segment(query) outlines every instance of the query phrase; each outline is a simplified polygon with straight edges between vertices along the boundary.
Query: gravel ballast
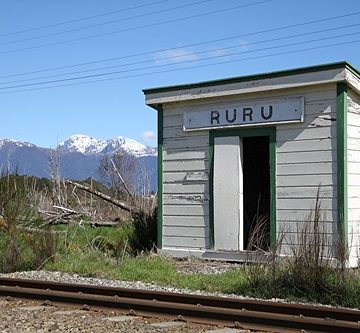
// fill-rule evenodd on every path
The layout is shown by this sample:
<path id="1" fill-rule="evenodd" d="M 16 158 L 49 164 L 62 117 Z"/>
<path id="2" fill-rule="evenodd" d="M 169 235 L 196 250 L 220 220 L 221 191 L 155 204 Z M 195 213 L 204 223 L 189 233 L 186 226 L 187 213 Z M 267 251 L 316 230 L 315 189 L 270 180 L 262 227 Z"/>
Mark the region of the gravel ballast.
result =
<path id="1" fill-rule="evenodd" d="M 105 333 L 124 333 L 147 332 L 151 333 L 160 332 L 168 333 L 172 332 L 177 333 L 185 333 L 206 332 L 217 328 L 213 326 L 188 323 L 182 323 L 182 325 L 173 325 L 159 329 L 159 327 L 150 325 L 162 322 L 155 318 L 131 317 L 120 320 L 109 320 L 109 318 L 119 318 L 119 313 L 111 311 L 85 311 L 80 309 L 72 308 L 63 305 L 59 306 L 53 305 L 41 305 L 41 303 L 32 301 L 25 301 L 0 297 L 0 332 L 5 333 L 20 333 L 29 332 L 33 333 L 62 332 Z"/>

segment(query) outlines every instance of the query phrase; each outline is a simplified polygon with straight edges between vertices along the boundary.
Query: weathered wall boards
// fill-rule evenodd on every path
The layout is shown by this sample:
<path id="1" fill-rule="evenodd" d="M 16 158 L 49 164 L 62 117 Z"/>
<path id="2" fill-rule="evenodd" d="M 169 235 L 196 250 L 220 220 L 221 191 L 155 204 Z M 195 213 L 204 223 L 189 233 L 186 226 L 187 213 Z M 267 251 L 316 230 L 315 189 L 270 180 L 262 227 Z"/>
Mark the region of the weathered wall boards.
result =
<path id="1" fill-rule="evenodd" d="M 347 62 L 336 63 L 264 74 L 177 86 L 144 90 L 147 104 L 158 111 L 158 148 L 159 174 L 158 193 L 159 197 L 158 246 L 163 253 L 178 257 L 195 256 L 212 259 L 243 260 L 248 252 L 260 248 L 266 251 L 283 235 L 282 255 L 291 253 L 291 248 L 301 243 L 300 232 L 309 219 L 310 212 L 314 209 L 318 191 L 324 216 L 321 226 L 329 242 L 329 248 L 335 246 L 341 232 L 350 251 L 350 266 L 359 266 L 360 236 L 360 73 Z"/>

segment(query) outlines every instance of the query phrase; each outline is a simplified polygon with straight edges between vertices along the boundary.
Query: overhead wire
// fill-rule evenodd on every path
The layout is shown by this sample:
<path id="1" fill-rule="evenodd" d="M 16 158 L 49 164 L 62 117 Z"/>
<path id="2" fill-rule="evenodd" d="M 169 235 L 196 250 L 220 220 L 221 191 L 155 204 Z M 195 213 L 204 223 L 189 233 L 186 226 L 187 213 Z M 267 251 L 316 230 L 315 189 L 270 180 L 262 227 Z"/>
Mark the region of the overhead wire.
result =
<path id="1" fill-rule="evenodd" d="M 204 3 L 207 3 L 214 0 L 203 0 L 191 3 L 173 7 L 159 10 L 141 14 L 136 15 L 129 17 L 114 20 L 90 25 L 76 28 L 69 29 L 64 31 L 48 33 L 48 34 L 32 37 L 25 38 L 17 40 L 5 42 L 0 43 L 0 46 L 8 45 L 13 44 L 29 41 L 50 37 L 56 36 L 69 33 L 83 30 L 98 27 L 129 20 L 148 16 L 158 14 L 175 10 L 189 7 Z"/>
<path id="2" fill-rule="evenodd" d="M 240 5 L 235 6 L 213 11 L 182 17 L 176 19 L 166 20 L 138 26 L 123 29 L 114 31 L 97 34 L 60 41 L 54 42 L 33 46 L 3 51 L 0 51 L 0 54 L 6 54 L 35 49 L 40 48 L 68 43 L 80 41 L 95 38 L 107 36 L 124 32 L 132 31 L 161 25 L 188 20 L 220 13 L 238 9 L 251 6 L 267 3 L 274 0 L 262 0 L 256 2 Z"/>
<path id="3" fill-rule="evenodd" d="M 19 34 L 39 30 L 46 29 L 54 27 L 82 21 L 100 17 L 102 17 L 115 14 L 122 12 L 128 11 L 145 7 L 147 7 L 158 4 L 171 1 L 172 0 L 159 0 L 161 1 L 157 1 L 140 5 L 135 6 L 122 9 L 103 13 L 90 16 L 87 16 L 75 19 L 60 22 L 46 25 L 17 31 L 10 32 L 8 33 L 0 34 L 0 37 L 2 37 Z"/>
<path id="4" fill-rule="evenodd" d="M 268 29 L 227 37 L 188 44 L 184 44 L 180 46 L 149 51 L 130 54 L 122 56 L 98 60 L 87 62 L 64 66 L 50 68 L 39 70 L 11 74 L 0 76 L 0 79 L 25 75 L 29 75 L 44 72 L 76 67 L 85 66 L 100 63 L 119 60 L 141 56 L 154 54 L 178 49 L 183 48 L 203 45 L 213 43 L 235 39 L 245 37 L 253 36 L 261 34 L 299 27 L 338 19 L 353 16 L 359 15 L 360 12 L 355 12 L 342 15 L 304 22 L 295 24 Z M 346 26 L 343 27 L 348 27 L 358 25 L 356 24 L 352 25 Z"/>
<path id="5" fill-rule="evenodd" d="M 160 68 L 170 66 L 179 65 L 177 64 L 164 64 L 162 65 L 156 65 L 144 67 L 127 69 L 125 70 L 109 72 L 104 73 L 73 77 L 55 80 L 46 81 L 10 86 L 0 87 L 0 90 L 19 88 L 32 86 L 49 84 L 61 82 L 65 82 L 78 80 L 82 80 L 91 78 L 108 76 L 117 74 L 151 69 L 156 68 Z M 275 49 L 292 46 L 322 41 L 355 35 L 360 34 L 360 32 L 356 32 L 352 33 L 326 37 L 319 38 L 306 41 L 296 42 L 283 45 L 279 45 L 258 49 L 231 53 L 224 55 L 217 55 L 209 57 L 197 59 L 186 60 L 181 62 L 180 64 L 184 64 L 208 60 L 216 59 L 238 55 L 270 50 Z"/>
<path id="6" fill-rule="evenodd" d="M 200 51 L 192 52 L 188 54 L 182 55 L 176 55 L 157 58 L 155 59 L 145 60 L 128 63 L 119 64 L 111 66 L 90 69 L 78 71 L 64 73 L 31 78 L 25 79 L 2 82 L 0 82 L 0 85 L 23 82 L 37 80 L 41 80 L 51 78 L 64 76 L 97 71 L 102 70 L 114 68 L 132 66 L 141 64 L 150 63 L 157 61 L 174 60 L 184 58 L 188 56 L 196 56 L 201 54 L 222 51 L 239 48 L 244 45 L 234 45 L 232 46 L 209 49 Z M 303 33 L 287 36 L 280 37 L 269 39 L 259 41 L 245 44 L 246 47 L 261 44 L 300 37 L 326 32 L 343 29 L 351 27 L 359 26 L 360 23 L 348 25 L 319 30 Z M 355 34 L 359 34 L 359 32 L 354 32 L 356 33 L 351 33 L 340 35 L 340 37 L 350 36 Z M 338 38 L 338 36 L 333 36 L 328 39 Z M 325 37 L 319 40 L 327 39 Z"/>
<path id="7" fill-rule="evenodd" d="M 200 68 L 208 67 L 226 64 L 239 62 L 248 60 L 252 60 L 264 58 L 270 58 L 268 57 L 283 55 L 309 51 L 338 46 L 352 44 L 360 42 L 360 40 L 354 40 L 352 41 L 342 42 L 338 43 L 312 47 L 308 48 L 287 51 L 245 58 L 232 60 L 223 61 L 214 63 L 191 66 L 180 68 L 163 70 L 144 73 L 134 74 L 112 78 L 94 80 L 92 81 L 79 82 L 75 83 L 58 85 L 46 87 L 42 87 L 26 89 L 23 89 L 5 92 L 0 92 L 0 94 L 8 94 L 20 92 L 24 92 L 38 90 L 50 89 L 54 88 L 74 86 L 109 81 L 145 76 L 186 70 Z"/>

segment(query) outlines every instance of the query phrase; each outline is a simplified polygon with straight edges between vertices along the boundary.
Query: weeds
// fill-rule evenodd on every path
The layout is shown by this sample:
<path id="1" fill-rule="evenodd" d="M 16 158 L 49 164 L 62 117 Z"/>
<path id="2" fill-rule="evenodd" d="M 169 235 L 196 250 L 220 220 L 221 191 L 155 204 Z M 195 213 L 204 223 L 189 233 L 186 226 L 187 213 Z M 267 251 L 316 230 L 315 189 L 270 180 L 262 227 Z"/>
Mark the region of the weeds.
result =
<path id="1" fill-rule="evenodd" d="M 290 245 L 291 253 L 290 257 L 282 258 L 279 255 L 283 246 L 285 236 L 284 232 L 279 234 L 274 248 L 265 255 L 261 253 L 262 262 L 256 255 L 251 257 L 259 259 L 253 263 L 247 263 L 245 270 L 245 275 L 251 295 L 259 297 L 275 297 L 305 300 L 328 304 L 350 306 L 360 306 L 360 288 L 359 279 L 355 272 L 345 267 L 348 257 L 343 233 L 341 229 L 333 239 L 327 233 L 325 228 L 326 218 L 325 211 L 322 206 L 322 201 L 320 195 L 320 187 L 318 189 L 314 207 L 304 223 L 299 226 L 296 234 L 299 244 Z M 258 221 L 259 227 L 252 232 L 259 234 L 251 235 L 251 241 L 249 245 L 251 249 L 258 248 L 252 244 L 260 243 L 264 237 L 261 225 L 264 221 Z"/>
<path id="2" fill-rule="evenodd" d="M 134 230 L 129 240 L 130 249 L 133 255 L 136 255 L 142 252 L 148 252 L 154 250 L 156 242 L 157 232 L 157 211 L 155 208 L 153 211 L 149 210 L 140 210 L 132 214 L 133 220 L 132 222 Z"/>
<path id="3" fill-rule="evenodd" d="M 320 195 L 320 188 L 318 188 L 317 194 L 315 202 L 315 206 L 302 228 L 297 230 L 297 234 L 299 238 L 299 245 L 292 247 L 291 257 L 286 261 L 286 269 L 287 275 L 281 276 L 284 286 L 296 296 L 311 298 L 315 301 L 322 301 L 326 303 L 337 302 L 339 299 L 339 294 L 346 292 L 347 287 L 350 283 L 349 276 L 350 271 L 345 269 L 347 259 L 343 234 L 340 230 L 337 237 L 333 234 L 334 240 L 328 235 L 325 228 L 326 218 Z"/>
<path id="4" fill-rule="evenodd" d="M 8 176 L 0 178 L 0 242 L 0 271 L 7 272 L 24 269 L 36 269 L 44 264 L 45 261 L 54 259 L 56 251 L 56 242 L 49 229 L 40 230 L 36 227 L 38 223 L 37 208 L 37 200 L 39 199 L 36 190 L 36 180 L 29 178 L 23 177 L 20 182 L 18 176 Z"/>

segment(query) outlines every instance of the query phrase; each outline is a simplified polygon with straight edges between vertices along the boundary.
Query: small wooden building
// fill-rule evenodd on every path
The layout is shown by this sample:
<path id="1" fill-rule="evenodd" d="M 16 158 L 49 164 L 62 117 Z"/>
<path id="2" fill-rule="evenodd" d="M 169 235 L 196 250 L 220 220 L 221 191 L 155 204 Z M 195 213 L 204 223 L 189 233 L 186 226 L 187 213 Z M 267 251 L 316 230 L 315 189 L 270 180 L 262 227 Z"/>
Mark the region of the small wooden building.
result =
<path id="1" fill-rule="evenodd" d="M 331 244 L 335 244 L 341 233 L 349 250 L 349 265 L 355 267 L 360 266 L 360 72 L 347 62 L 341 62 L 316 66 L 191 84 L 143 90 L 147 104 L 158 111 L 158 247 L 162 253 L 178 257 L 194 256 L 209 259 L 244 260 L 254 244 L 251 238 L 256 227 L 266 236 L 257 246 L 265 250 L 274 247 L 279 237 L 283 236 L 281 252 L 285 255 L 291 253 L 292 248 L 301 244 L 299 231 L 309 220 L 309 215 L 315 206 L 318 190 L 320 194 L 321 210 L 324 215 L 321 225 Z"/>

